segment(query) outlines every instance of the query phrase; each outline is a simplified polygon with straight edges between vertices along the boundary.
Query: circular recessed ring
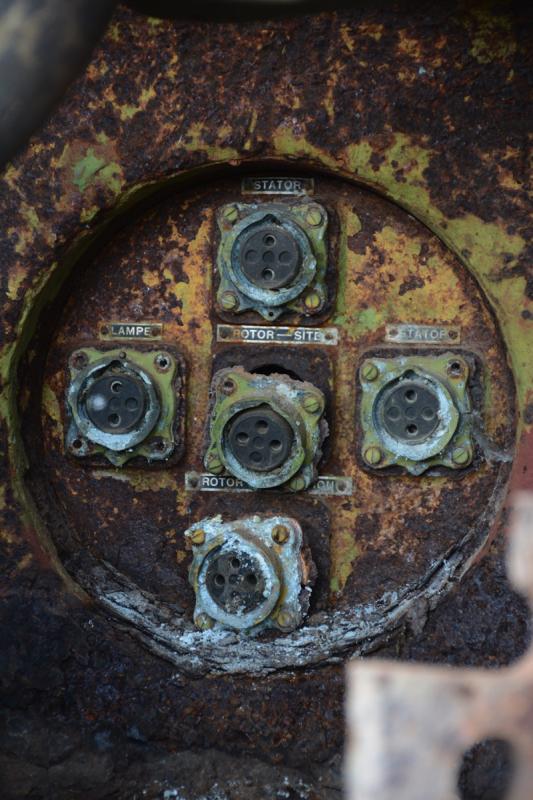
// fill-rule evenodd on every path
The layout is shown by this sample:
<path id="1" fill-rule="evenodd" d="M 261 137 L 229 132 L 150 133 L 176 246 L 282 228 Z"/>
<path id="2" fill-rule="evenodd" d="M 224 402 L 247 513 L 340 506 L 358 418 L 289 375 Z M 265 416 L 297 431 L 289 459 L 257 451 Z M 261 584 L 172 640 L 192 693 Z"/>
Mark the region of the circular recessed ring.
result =
<path id="1" fill-rule="evenodd" d="M 266 306 L 279 306 L 294 300 L 311 284 L 316 272 L 316 262 L 309 239 L 303 229 L 287 217 L 261 211 L 247 216 L 236 225 L 228 242 L 228 248 L 225 252 L 224 262 L 231 281 L 238 290 L 249 299 Z M 269 226 L 284 236 L 283 241 L 293 241 L 295 250 L 291 256 L 291 250 L 284 249 L 279 252 L 289 253 L 290 263 L 296 257 L 295 253 L 299 253 L 299 263 L 292 282 L 274 289 L 264 288 L 250 280 L 243 270 L 242 261 L 246 259 L 247 244 L 255 233 Z M 263 243 L 264 249 L 268 251 L 268 243 Z M 241 249 L 243 253 L 241 260 Z"/>
<path id="2" fill-rule="evenodd" d="M 231 537 L 219 547 L 213 549 L 205 557 L 199 569 L 197 583 L 197 594 L 203 611 L 222 624 L 241 630 L 250 628 L 265 620 L 273 610 L 279 598 L 281 586 L 278 570 L 274 561 L 275 555 L 256 545 L 246 541 L 241 537 Z"/>
<path id="3" fill-rule="evenodd" d="M 68 391 L 68 400 L 75 423 L 80 433 L 90 441 L 113 451 L 118 452 L 134 447 L 142 442 L 153 430 L 160 415 L 160 405 L 155 386 L 149 375 L 136 365 L 114 356 L 101 359 L 91 364 L 72 381 Z M 122 382 L 130 386 L 135 385 L 139 396 L 124 396 L 124 406 L 130 398 L 138 399 L 143 408 L 143 413 L 139 414 L 138 409 L 132 410 L 133 414 L 129 419 L 130 423 L 137 416 L 136 421 L 125 430 L 120 432 L 113 432 L 113 428 L 120 430 L 122 424 L 113 425 L 116 419 L 108 420 L 108 430 L 104 429 L 97 424 L 102 408 L 98 409 L 108 398 L 98 391 L 103 377 L 110 379 L 105 382 L 112 402 L 112 394 L 120 395 L 123 389 L 117 385 Z M 118 409 L 109 409 L 109 417 L 115 412 L 120 417 L 122 406 Z M 87 406 L 88 400 L 94 404 L 90 412 Z"/>
<path id="4" fill-rule="evenodd" d="M 446 447 L 456 432 L 459 421 L 459 414 L 450 393 L 444 383 L 427 374 L 408 370 L 397 378 L 391 381 L 378 393 L 373 405 L 373 422 L 380 439 L 385 446 L 393 455 L 408 458 L 414 461 L 423 461 L 436 455 Z"/>

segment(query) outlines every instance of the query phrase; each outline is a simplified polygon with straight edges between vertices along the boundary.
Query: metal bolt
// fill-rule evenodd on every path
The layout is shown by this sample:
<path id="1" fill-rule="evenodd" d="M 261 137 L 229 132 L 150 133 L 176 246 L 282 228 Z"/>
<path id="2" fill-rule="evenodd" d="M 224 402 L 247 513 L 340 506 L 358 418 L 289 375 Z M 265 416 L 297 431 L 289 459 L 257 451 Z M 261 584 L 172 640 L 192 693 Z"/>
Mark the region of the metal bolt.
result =
<path id="1" fill-rule="evenodd" d="M 472 453 L 469 447 L 465 446 L 458 446 L 452 453 L 452 459 L 453 463 L 459 466 L 465 466 L 470 462 L 472 457 Z"/>
<path id="2" fill-rule="evenodd" d="M 367 463 L 374 466 L 380 463 L 382 459 L 382 453 L 379 447 L 375 446 L 371 446 L 366 449 L 364 453 L 364 457 Z"/>
<path id="3" fill-rule="evenodd" d="M 379 371 L 376 365 L 372 361 L 368 361 L 363 364 L 361 371 L 361 377 L 366 381 L 372 382 L 378 377 Z"/>
<path id="4" fill-rule="evenodd" d="M 273 528 L 272 533 L 272 539 L 278 544 L 283 544 L 289 540 L 290 532 L 287 526 L 279 524 Z"/>
<path id="5" fill-rule="evenodd" d="M 207 630 L 211 629 L 214 625 L 214 620 L 210 618 L 207 614 L 201 613 L 194 619 L 196 627 L 202 630 Z"/>
<path id="6" fill-rule="evenodd" d="M 204 529 L 194 529 L 189 535 L 189 539 L 192 544 L 197 546 L 201 546 L 205 541 L 205 537 L 206 535 Z"/>
<path id="7" fill-rule="evenodd" d="M 291 480 L 289 484 L 289 488 L 293 491 L 302 491 L 305 487 L 305 482 L 304 478 L 300 476 L 296 476 Z"/>
<path id="8" fill-rule="evenodd" d="M 289 610 L 281 609 L 277 616 L 277 622 L 280 627 L 284 628 L 288 628 L 293 626 L 295 621 L 294 616 Z"/>
<path id="9" fill-rule="evenodd" d="M 71 364 L 77 369 L 81 369 L 87 365 L 88 361 L 88 357 L 86 353 L 81 351 L 74 354 L 71 359 Z"/>
<path id="10" fill-rule="evenodd" d="M 207 467 L 210 472 L 214 474 L 219 474 L 223 471 L 224 467 L 218 456 L 215 453 L 209 456 L 207 463 Z"/>
<path id="11" fill-rule="evenodd" d="M 310 413 L 315 413 L 320 410 L 321 406 L 319 399 L 315 396 L 310 394 L 305 396 L 302 404 L 304 409 Z"/>
<path id="12" fill-rule="evenodd" d="M 230 311 L 234 310 L 238 307 L 239 303 L 237 296 L 233 292 L 229 291 L 222 292 L 220 299 L 220 304 L 222 308 L 226 311 Z"/>
<path id="13" fill-rule="evenodd" d="M 225 221 L 232 224 L 236 222 L 238 218 L 239 214 L 237 206 L 229 206 L 225 208 L 222 215 L 224 220 Z"/>
<path id="14" fill-rule="evenodd" d="M 448 363 L 447 371 L 450 376 L 458 378 L 463 376 L 465 369 L 465 365 L 461 360 L 455 359 Z"/>
<path id="15" fill-rule="evenodd" d="M 315 310 L 319 308 L 321 304 L 321 298 L 317 292 L 311 292 L 305 297 L 304 301 L 305 307 L 309 310 Z"/>
<path id="16" fill-rule="evenodd" d="M 308 210 L 305 218 L 307 223 L 312 226 L 317 226 L 321 224 L 323 218 L 321 210 L 316 206 L 311 206 Z"/>
<path id="17" fill-rule="evenodd" d="M 167 371 L 170 367 L 171 363 L 170 357 L 165 353 L 158 353 L 155 358 L 155 364 L 159 371 L 163 372 Z"/>
<path id="18" fill-rule="evenodd" d="M 236 388 L 235 382 L 230 378 L 226 378 L 222 384 L 222 391 L 225 395 L 229 395 L 233 394 Z"/>

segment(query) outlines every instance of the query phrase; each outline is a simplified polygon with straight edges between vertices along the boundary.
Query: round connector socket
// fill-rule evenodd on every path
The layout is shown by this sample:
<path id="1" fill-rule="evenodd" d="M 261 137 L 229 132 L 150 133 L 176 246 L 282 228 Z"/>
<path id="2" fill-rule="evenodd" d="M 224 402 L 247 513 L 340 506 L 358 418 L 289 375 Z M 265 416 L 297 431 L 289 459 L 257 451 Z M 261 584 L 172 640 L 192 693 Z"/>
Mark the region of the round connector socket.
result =
<path id="1" fill-rule="evenodd" d="M 252 542 L 243 537 L 229 537 L 224 544 L 211 550 L 203 560 L 198 575 L 198 593 L 203 608 L 210 617 L 230 627 L 237 629 L 250 628 L 258 624 L 271 614 L 279 598 L 281 587 L 279 568 L 275 562 L 275 556 L 260 545 Z"/>
<path id="2" fill-rule="evenodd" d="M 76 428 L 76 436 L 81 436 L 112 451 L 119 452 L 137 446 L 151 434 L 160 416 L 161 408 L 156 387 L 148 372 L 119 355 L 119 357 L 105 357 L 89 365 L 78 374 L 71 383 L 68 390 L 68 401 Z"/>
<path id="3" fill-rule="evenodd" d="M 428 386 L 412 380 L 406 380 L 382 396 L 378 413 L 382 419 L 383 424 L 390 435 L 402 442 L 422 442 L 433 434 L 438 425 L 440 405 L 439 398 L 436 393 Z"/>
<path id="4" fill-rule="evenodd" d="M 88 418 L 100 430 L 107 433 L 124 434 L 132 430 L 141 420 L 145 412 L 148 399 L 147 393 L 143 382 L 133 375 L 121 374 L 106 374 L 95 381 L 88 387 L 83 400 Z"/>
<path id="5" fill-rule="evenodd" d="M 211 597 L 218 606 L 228 613 L 247 613 L 260 607 L 265 601 L 264 595 L 267 577 L 259 561 L 254 555 L 239 548 L 218 553 L 209 563 L 206 573 L 206 587 Z"/>
<path id="6" fill-rule="evenodd" d="M 287 286 L 292 282 L 300 270 L 302 262 L 302 254 L 298 243 L 293 235 L 281 226 L 271 223 L 265 223 L 257 227 L 242 232 L 236 242 L 238 249 L 241 269 L 246 278 L 253 284 L 259 288 L 272 290 Z"/>
<path id="7" fill-rule="evenodd" d="M 288 421 L 267 405 L 265 404 L 237 413 L 226 425 L 225 438 L 228 449 L 238 462 L 246 469 L 258 472 L 269 472 L 278 468 L 286 461 L 290 454 L 294 441 L 294 432 Z"/>
<path id="8" fill-rule="evenodd" d="M 456 431 L 459 421 L 459 414 L 452 397 L 445 383 L 433 375 L 408 369 L 403 374 L 387 383 L 378 393 L 373 404 L 373 422 L 379 441 L 392 456 L 407 458 L 415 462 L 421 462 L 438 454 L 448 445 Z M 379 463 L 385 463 L 380 458 Z"/>

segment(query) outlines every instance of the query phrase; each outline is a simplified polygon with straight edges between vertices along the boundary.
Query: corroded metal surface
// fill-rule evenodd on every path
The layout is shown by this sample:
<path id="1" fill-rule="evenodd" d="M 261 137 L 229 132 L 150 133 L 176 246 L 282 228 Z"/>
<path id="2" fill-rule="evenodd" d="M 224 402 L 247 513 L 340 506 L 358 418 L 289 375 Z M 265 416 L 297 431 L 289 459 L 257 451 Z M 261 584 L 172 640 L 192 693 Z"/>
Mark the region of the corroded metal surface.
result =
<path id="1" fill-rule="evenodd" d="M 528 485 L 533 421 L 531 342 L 533 280 L 526 263 L 525 116 L 522 111 L 525 82 L 524 22 L 516 15 L 456 7 L 406 15 L 394 5 L 385 11 L 365 10 L 241 26 L 160 23 L 121 9 L 86 73 L 30 149 L 7 169 L 2 184 L 1 268 L 3 287 L 0 369 L 2 546 L 7 566 L 5 596 L 10 711 L 5 740 L 15 753 L 19 727 L 68 731 L 84 753 L 94 753 L 103 785 L 124 771 L 111 748 L 151 747 L 156 740 L 169 749 L 218 748 L 305 770 L 309 762 L 325 763 L 339 751 L 343 732 L 341 667 L 325 663 L 339 647 L 324 648 L 316 635 L 287 648 L 282 638 L 264 644 L 264 662 L 243 645 L 244 669 L 263 673 L 261 679 L 205 672 L 235 672 L 235 642 L 205 650 L 202 665 L 141 629 L 143 648 L 132 638 L 130 617 L 151 605 L 141 622 L 163 631 L 165 622 L 190 618 L 192 600 L 186 579 L 188 560 L 178 534 L 193 520 L 219 512 L 235 515 L 235 495 L 185 494 L 180 473 L 131 471 L 126 481 L 109 472 L 66 467 L 61 449 L 65 357 L 70 347 L 97 339 L 98 327 L 134 311 L 135 320 L 162 322 L 183 351 L 190 370 L 187 455 L 178 469 L 199 468 L 210 368 L 232 366 L 230 348 L 214 341 L 215 319 L 207 316 L 206 291 L 211 282 L 213 208 L 234 196 L 242 168 L 321 176 L 324 202 L 336 208 L 331 243 L 347 257 L 326 279 L 336 303 L 332 321 L 342 332 L 343 344 L 327 357 L 317 347 L 282 356 L 323 386 L 331 409 L 331 378 L 336 378 L 335 432 L 353 430 L 356 360 L 367 346 L 379 357 L 386 328 L 398 311 L 411 322 L 459 325 L 467 334 L 464 343 L 485 363 L 486 418 L 476 444 L 484 458 L 458 482 L 447 477 L 410 484 L 416 495 L 398 511 L 404 482 L 382 484 L 355 460 L 354 438 L 337 436 L 339 450 L 324 453 L 332 474 L 357 473 L 355 496 L 324 501 L 310 496 L 291 499 L 291 512 L 305 529 L 319 574 L 313 600 L 317 628 L 333 613 L 344 614 L 347 650 L 375 650 L 398 633 L 397 652 L 429 659 L 448 657 L 431 620 L 454 630 L 465 614 L 483 628 L 499 610 L 516 635 L 472 644 L 477 657 L 508 661 L 524 644 L 523 615 L 501 580 L 484 565 L 431 615 L 426 645 L 423 630 L 429 610 L 480 556 L 499 526 L 489 527 L 509 486 Z M 72 763 L 72 751 L 56 742 L 43 756 L 34 737 L 19 755 L 30 788 L 39 785 L 40 765 Z M 77 577 L 92 574 L 122 623 L 91 602 Z M 368 638 L 368 623 L 354 629 L 352 608 L 374 605 L 377 639 Z M 408 591 L 409 608 L 375 607 L 383 592 L 396 592 L 399 582 Z M 156 207 L 118 218 L 157 189 L 170 193 Z M 467 635 L 455 640 L 454 661 L 471 659 Z M 57 769 L 49 779 L 56 794 L 66 791 L 67 777 Z M 239 513 L 253 513 L 258 502 L 241 494 Z M 268 512 L 287 513 L 282 497 L 269 498 Z M 417 220 L 351 181 L 376 190 L 412 214 Z M 258 365 L 258 352 L 246 351 L 243 365 L 252 372 Z M 89 247 L 106 226 L 107 244 Z M 275 365 L 281 348 L 260 355 Z M 320 661 L 322 668 L 290 670 Z M 225 165 L 219 174 L 205 168 Z"/>
<path id="2" fill-rule="evenodd" d="M 346 767 L 349 797 L 358 800 L 452 800 L 456 798 L 459 768 L 462 755 L 479 741 L 489 738 L 503 739 L 513 747 L 513 775 L 508 798 L 512 800 L 530 800 L 533 792 L 533 650 L 511 667 L 500 671 L 454 670 L 448 668 L 393 664 L 389 662 L 372 662 L 353 664 L 348 669 L 347 717 L 350 730 Z M 525 595 L 533 609 L 533 493 L 522 492 L 514 496 L 514 520 L 509 545 L 509 573 L 515 588 Z"/>
<path id="3" fill-rule="evenodd" d="M 143 642 L 190 672 L 262 672 L 323 662 L 355 649 L 361 652 L 376 648 L 376 639 L 394 630 L 421 600 L 432 605 L 459 579 L 490 536 L 491 525 L 503 497 L 509 473 L 514 434 L 514 393 L 498 328 L 479 289 L 461 265 L 426 228 L 389 203 L 347 183 L 319 177 L 314 195 L 325 202 L 337 224 L 331 230 L 329 271 L 335 270 L 341 292 L 326 322 L 340 329 L 340 344 L 334 348 L 247 347 L 214 342 L 217 317 L 212 300 L 216 208 L 239 193 L 240 179 L 223 178 L 176 193 L 129 221 L 103 243 L 96 243 L 76 267 L 75 281 L 48 350 L 41 349 L 23 374 L 23 385 L 29 386 L 22 435 L 32 445 L 32 487 L 41 513 L 52 519 L 51 534 L 69 571 L 85 589 L 134 626 Z M 217 514 L 222 509 L 220 494 L 197 496 L 184 488 L 184 473 L 202 468 L 208 414 L 212 374 L 240 363 L 251 373 L 285 372 L 315 385 L 327 399 L 326 419 L 332 430 L 325 442 L 320 471 L 353 477 L 354 495 L 313 501 L 304 493 L 298 497 L 298 512 L 307 517 L 318 504 L 324 508 L 330 567 L 323 578 L 331 587 L 326 617 L 312 614 L 303 630 L 262 642 L 236 641 L 230 646 L 192 629 L 193 596 L 187 584 L 188 560 L 182 534 L 194 519 Z M 186 453 L 172 469 L 145 471 L 82 470 L 63 453 L 65 365 L 74 346 L 88 345 L 108 319 L 136 317 L 163 322 L 163 340 L 177 342 L 189 365 Z M 479 431 L 474 464 L 469 469 L 425 476 L 379 475 L 368 469 L 360 456 L 362 435 L 357 394 L 357 366 L 366 357 L 426 356 L 434 352 L 419 346 L 406 351 L 384 344 L 386 324 L 401 318 L 417 322 L 435 318 L 461 327 L 461 354 L 479 353 L 470 359 Z M 269 513 L 273 500 L 272 493 L 224 498 L 234 513 Z M 44 371 L 44 405 L 29 389 Z M 45 486 L 50 486 L 61 507 L 51 502 Z M 85 510 L 93 497 L 99 500 L 89 516 Z M 49 313 L 54 316 L 64 302 L 63 295 Z M 62 514 L 68 521 L 68 528 L 61 527 Z"/>

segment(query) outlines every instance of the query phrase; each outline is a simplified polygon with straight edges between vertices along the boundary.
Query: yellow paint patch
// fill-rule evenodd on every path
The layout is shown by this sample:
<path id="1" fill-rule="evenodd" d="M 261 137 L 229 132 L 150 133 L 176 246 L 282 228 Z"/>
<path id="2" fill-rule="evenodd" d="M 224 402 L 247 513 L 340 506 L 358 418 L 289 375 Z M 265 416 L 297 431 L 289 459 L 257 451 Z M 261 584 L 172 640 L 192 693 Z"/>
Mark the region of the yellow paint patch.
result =
<path id="1" fill-rule="evenodd" d="M 45 412 L 62 430 L 62 426 L 61 411 L 59 401 L 55 393 L 48 383 L 43 385 L 42 405 Z"/>

